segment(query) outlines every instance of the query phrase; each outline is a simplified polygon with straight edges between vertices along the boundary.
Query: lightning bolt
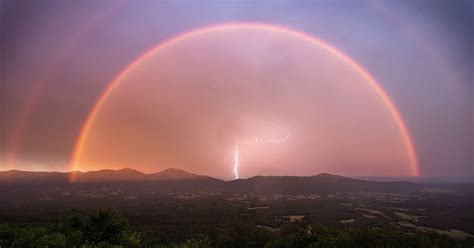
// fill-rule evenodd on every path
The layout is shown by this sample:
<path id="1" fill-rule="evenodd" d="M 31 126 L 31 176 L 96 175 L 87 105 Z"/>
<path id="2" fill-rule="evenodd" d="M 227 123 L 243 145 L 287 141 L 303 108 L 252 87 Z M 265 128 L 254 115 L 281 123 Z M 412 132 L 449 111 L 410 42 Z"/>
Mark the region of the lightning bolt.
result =
<path id="1" fill-rule="evenodd" d="M 236 140 L 235 146 L 234 157 L 233 171 L 235 179 L 239 179 L 239 162 L 240 164 L 239 156 L 239 151 L 238 146 L 241 144 L 246 144 L 255 142 L 256 143 L 271 143 L 280 144 L 286 141 L 290 136 L 290 132 L 286 129 L 276 125 L 272 123 L 264 122 L 259 122 L 260 125 L 265 126 L 271 126 L 277 129 L 282 130 L 285 134 L 286 135 L 280 138 L 264 138 L 258 137 L 258 136 L 253 139 L 243 140 Z"/>
<path id="2" fill-rule="evenodd" d="M 238 146 L 238 142 L 236 142 L 234 157 L 234 165 L 233 170 L 235 178 L 235 179 L 239 179 L 238 169 L 239 167 L 239 155 Z"/>

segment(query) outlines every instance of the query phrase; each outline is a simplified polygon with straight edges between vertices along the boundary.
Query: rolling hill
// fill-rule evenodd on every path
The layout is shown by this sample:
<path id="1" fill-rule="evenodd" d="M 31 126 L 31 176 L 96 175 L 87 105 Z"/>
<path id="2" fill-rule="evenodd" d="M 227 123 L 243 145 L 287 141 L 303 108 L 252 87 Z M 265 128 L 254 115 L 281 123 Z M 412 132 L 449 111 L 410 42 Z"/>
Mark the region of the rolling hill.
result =
<path id="1" fill-rule="evenodd" d="M 147 174 L 133 169 L 125 168 L 126 169 L 114 170 L 106 169 L 102 170 L 85 172 L 33 172 L 13 170 L 0 172 L 0 184 L 7 185 L 26 186 L 34 184 L 42 188 L 46 187 L 72 185 L 76 187 L 83 185 L 109 184 L 121 185 L 121 187 L 139 189 L 158 187 L 163 190 L 198 191 L 223 192 L 244 192 L 290 194 L 325 193 L 340 192 L 403 192 L 420 190 L 421 185 L 409 182 L 379 182 L 356 179 L 325 173 L 313 176 L 304 177 L 292 176 L 257 176 L 245 179 L 225 181 L 202 175 L 198 175 L 181 170 L 170 168 L 157 173 Z"/>

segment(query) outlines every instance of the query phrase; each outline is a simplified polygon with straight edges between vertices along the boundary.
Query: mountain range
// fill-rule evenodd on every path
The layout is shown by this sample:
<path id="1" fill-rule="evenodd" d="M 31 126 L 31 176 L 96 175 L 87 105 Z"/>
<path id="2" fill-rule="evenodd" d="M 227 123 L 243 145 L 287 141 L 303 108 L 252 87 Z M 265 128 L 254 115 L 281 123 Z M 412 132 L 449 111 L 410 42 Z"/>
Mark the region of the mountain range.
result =
<path id="1" fill-rule="evenodd" d="M 26 180 L 30 181 L 41 180 L 56 180 L 60 181 L 61 179 L 70 180 L 73 182 L 102 182 L 125 181 L 141 181 L 164 180 L 204 179 L 211 179 L 210 177 L 193 174 L 182 170 L 170 168 L 157 173 L 146 174 L 136 170 L 127 168 L 116 170 L 106 169 L 95 171 L 82 172 L 78 171 L 68 172 L 43 172 L 21 171 L 17 170 L 1 171 L 0 174 L 0 181 L 19 181 Z"/>
<path id="2" fill-rule="evenodd" d="M 307 177 L 293 176 L 257 176 L 245 179 L 226 181 L 202 175 L 198 175 L 181 170 L 170 168 L 157 173 L 147 174 L 133 169 L 125 168 L 126 169 L 114 170 L 106 169 L 102 170 L 85 172 L 34 172 L 13 170 L 0 172 L 0 184 L 14 186 L 27 186 L 36 185 L 41 188 L 51 186 L 108 184 L 115 185 L 119 184 L 123 187 L 144 188 L 154 187 L 164 190 L 228 192 L 282 193 L 301 194 L 308 193 L 355 192 L 365 191 L 372 192 L 403 192 L 419 190 L 422 186 L 411 182 L 380 182 L 356 179 L 325 173 Z"/>

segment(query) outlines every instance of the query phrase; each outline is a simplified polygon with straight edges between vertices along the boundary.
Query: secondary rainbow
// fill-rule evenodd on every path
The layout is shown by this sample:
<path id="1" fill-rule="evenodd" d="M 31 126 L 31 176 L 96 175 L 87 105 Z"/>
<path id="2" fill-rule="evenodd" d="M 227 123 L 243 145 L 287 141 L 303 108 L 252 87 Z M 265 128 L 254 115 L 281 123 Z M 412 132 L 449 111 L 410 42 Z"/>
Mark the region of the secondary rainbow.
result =
<path id="1" fill-rule="evenodd" d="M 71 161 L 72 169 L 77 171 L 78 162 L 84 146 L 84 142 L 90 129 L 91 124 L 95 118 L 96 114 L 107 97 L 120 83 L 127 74 L 137 67 L 150 56 L 173 45 L 185 39 L 190 39 L 197 36 L 212 32 L 225 31 L 235 29 L 260 29 L 273 32 L 278 32 L 297 37 L 320 47 L 326 50 L 347 64 L 364 78 L 369 85 L 381 99 L 393 118 L 399 129 L 411 163 L 413 175 L 419 176 L 419 167 L 414 146 L 410 134 L 402 118 L 400 113 L 392 100 L 376 80 L 359 64 L 353 59 L 328 43 L 306 33 L 298 31 L 285 27 L 275 25 L 259 23 L 246 23 L 231 23 L 209 26 L 193 30 L 173 37 L 163 42 L 144 53 L 135 60 L 124 69 L 118 75 L 109 85 L 100 97 L 87 118 L 80 132 Z"/>

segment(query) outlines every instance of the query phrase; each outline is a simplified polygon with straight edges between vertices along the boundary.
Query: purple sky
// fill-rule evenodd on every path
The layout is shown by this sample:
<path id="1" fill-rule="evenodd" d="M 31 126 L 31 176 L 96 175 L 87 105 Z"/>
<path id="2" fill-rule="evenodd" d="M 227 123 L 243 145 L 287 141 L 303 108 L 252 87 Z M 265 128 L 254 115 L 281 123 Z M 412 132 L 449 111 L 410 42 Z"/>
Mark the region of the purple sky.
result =
<path id="1" fill-rule="evenodd" d="M 205 26 L 222 23 L 246 21 L 280 25 L 319 37 L 353 58 L 376 78 L 394 101 L 411 133 L 419 161 L 421 176 L 429 178 L 474 178 L 474 114 L 473 85 L 474 3 L 470 1 L 321 1 L 314 2 L 272 1 L 257 4 L 249 2 L 199 1 L 76 1 L 7 1 L 0 2 L 0 132 L 0 170 L 15 168 L 29 170 L 68 170 L 71 156 L 81 127 L 101 93 L 118 73 L 142 53 L 173 36 Z"/>

